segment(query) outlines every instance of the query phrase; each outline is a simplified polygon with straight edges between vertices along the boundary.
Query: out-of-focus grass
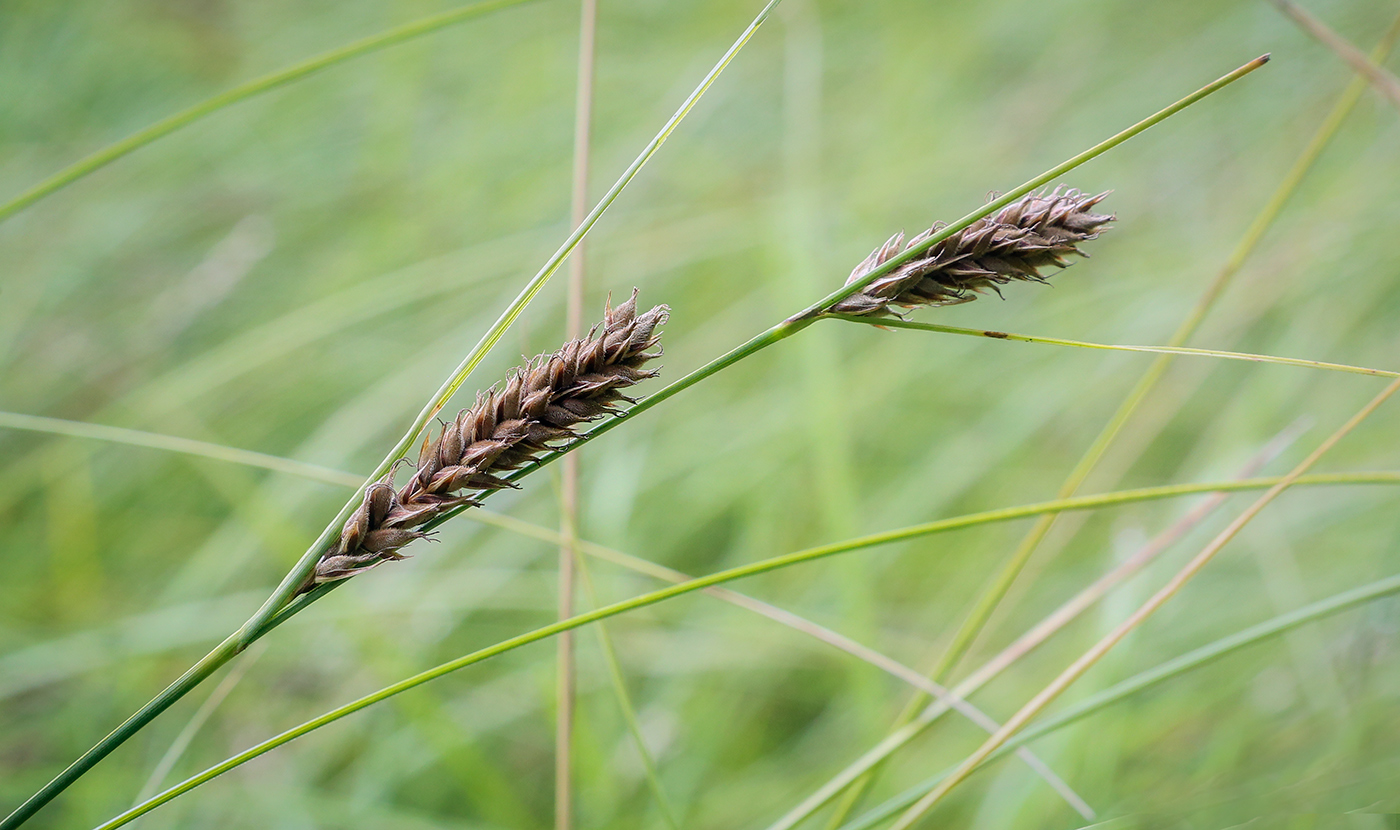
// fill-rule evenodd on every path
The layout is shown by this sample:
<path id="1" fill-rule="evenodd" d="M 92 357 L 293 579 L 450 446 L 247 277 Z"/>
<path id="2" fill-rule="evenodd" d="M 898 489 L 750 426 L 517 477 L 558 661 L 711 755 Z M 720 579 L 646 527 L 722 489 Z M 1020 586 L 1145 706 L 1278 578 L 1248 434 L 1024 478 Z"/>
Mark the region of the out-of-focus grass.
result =
<path id="1" fill-rule="evenodd" d="M 210 118 L 116 163 L 0 225 L 0 408 L 189 436 L 343 469 L 367 469 L 560 238 L 568 206 L 576 9 L 543 0 L 344 65 Z M 673 378 L 825 292 L 890 232 L 953 217 L 1264 50 L 1275 56 L 1268 68 L 1076 172 L 1072 185 L 1113 190 L 1118 226 L 1054 283 L 919 316 L 936 322 L 1103 342 L 1154 343 L 1168 337 L 1351 75 L 1263 2 L 854 4 L 790 0 L 595 232 L 589 304 L 639 285 L 646 300 L 671 304 L 665 375 Z M 667 403 L 587 448 L 583 456 L 583 536 L 690 572 L 706 572 L 849 535 L 1048 497 L 1151 357 L 1051 348 L 825 323 Z M 14 432 L 0 434 L 0 653 L 53 655 L 54 679 L 0 700 L 0 804 L 16 804 L 199 655 L 282 575 L 343 497 L 328 486 L 145 450 Z M 1104 815 L 1147 825 L 1237 823 L 1264 812 L 1395 811 L 1397 607 L 1389 599 L 1221 661 L 1036 744 L 1037 751 Z M 875 670 L 723 604 L 697 596 L 617 619 L 611 630 L 663 782 L 686 827 L 755 826 L 778 815 L 881 736 L 908 692 Z M 552 658 L 540 647 L 485 663 L 301 740 L 152 814 L 148 827 L 544 827 L 550 815 Z M 89 151 L 210 94 L 308 55 L 447 6 L 351 2 L 310 6 L 264 3 L 19 4 L 0 10 L 0 197 L 16 193 Z M 188 772 L 377 686 L 547 621 L 554 607 L 551 547 L 460 521 L 409 560 L 358 579 L 283 629 L 197 737 L 175 773 Z M 1368 94 L 1192 344 L 1396 369 L 1394 320 L 1400 312 L 1400 115 Z M 1396 493 L 1386 488 L 1312 489 L 1286 494 L 1180 597 L 1080 684 L 1078 696 L 1273 614 L 1397 571 Z M 1225 477 L 1300 414 L 1331 430 L 1380 388 L 1370 377 L 1180 359 L 1088 490 L 1110 487 L 1116 458 L 1143 455 L 1121 474 L 1127 486 Z M 950 535 L 755 579 L 747 590 L 915 665 L 926 665 L 1021 533 L 1010 524 Z M 614 177 L 756 8 L 726 2 L 602 4 L 593 169 Z M 1154 502 L 1105 512 L 1053 535 L 977 652 L 995 651 L 1186 507 Z M 661 827 L 592 638 L 580 638 L 579 827 Z M 88 826 L 127 806 L 207 690 L 180 704 L 35 819 L 33 827 Z M 1135 605 L 1227 518 L 1224 513 L 1102 608 L 986 689 L 976 702 L 1004 717 Z M 1022 766 L 1006 763 L 973 779 L 941 813 L 960 826 L 1069 827 L 1075 816 Z M 887 796 L 963 757 L 982 736 L 952 721 L 894 759 L 870 797 Z M 560 340 L 563 285 L 550 287 L 480 374 L 485 378 Z M 1329 458 L 1328 469 L 1397 468 L 1396 414 L 1383 410 Z M 1318 0 L 1308 8 L 1366 49 L 1395 10 L 1372 0 Z M 543 478 L 494 506 L 545 525 L 556 521 L 553 491 Z M 602 566 L 593 572 L 604 601 L 651 585 Z"/>

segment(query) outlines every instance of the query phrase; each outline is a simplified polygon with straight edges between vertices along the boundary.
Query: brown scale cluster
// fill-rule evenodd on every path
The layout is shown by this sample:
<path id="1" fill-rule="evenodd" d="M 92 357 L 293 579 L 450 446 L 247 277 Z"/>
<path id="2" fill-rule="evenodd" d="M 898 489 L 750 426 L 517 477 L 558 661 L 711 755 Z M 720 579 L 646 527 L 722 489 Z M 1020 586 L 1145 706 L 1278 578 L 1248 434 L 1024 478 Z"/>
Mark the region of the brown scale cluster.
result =
<path id="1" fill-rule="evenodd" d="M 575 426 L 614 413 L 619 402 L 629 401 L 623 390 L 658 373 L 642 366 L 661 355 L 658 330 L 670 313 L 664 304 L 638 315 L 635 289 L 630 299 L 616 308 L 606 307 L 603 321 L 586 337 L 568 342 L 555 353 L 540 355 L 513 371 L 504 384 L 479 394 L 474 405 L 445 425 L 435 441 L 424 442 L 413 477 L 398 491 L 392 486 L 393 472 L 368 488 L 361 504 L 344 525 L 338 544 L 323 556 L 302 590 L 308 590 L 318 584 L 347 578 L 386 562 L 405 558 L 397 551 L 410 542 L 428 535 L 417 529 L 455 507 L 474 505 L 482 493 L 513 486 L 501 476 L 578 437 Z"/>
<path id="2" fill-rule="evenodd" d="M 1108 193 L 1091 196 L 1078 191 L 1057 188 L 1048 193 L 1033 193 L 948 237 L 829 309 L 833 313 L 876 316 L 892 314 L 891 305 L 906 307 L 953 305 L 974 300 L 981 291 L 1017 280 L 1044 282 L 1040 269 L 1048 267 L 1067 267 L 1066 255 L 1088 256 L 1076 246 L 1097 236 L 1115 216 L 1093 213 L 1093 209 Z M 947 225 L 939 223 L 904 243 L 902 232 L 894 236 L 854 269 L 846 284 L 856 281 L 903 251 L 916 246 Z"/>

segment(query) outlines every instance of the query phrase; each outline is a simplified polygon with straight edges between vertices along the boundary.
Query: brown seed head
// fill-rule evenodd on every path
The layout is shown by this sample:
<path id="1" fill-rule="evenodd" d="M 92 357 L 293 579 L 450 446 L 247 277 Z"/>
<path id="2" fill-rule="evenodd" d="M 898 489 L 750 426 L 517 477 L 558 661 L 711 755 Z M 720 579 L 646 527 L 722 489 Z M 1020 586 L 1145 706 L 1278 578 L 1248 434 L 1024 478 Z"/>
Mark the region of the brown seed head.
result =
<path id="1" fill-rule="evenodd" d="M 982 291 L 1016 280 L 1044 282 L 1040 269 L 1048 266 L 1067 267 L 1066 255 L 1088 256 L 1077 247 L 1078 243 L 1095 238 L 1115 216 L 1092 213 L 1092 209 L 1109 193 L 1092 196 L 1058 187 L 1050 193 L 1033 193 L 952 235 L 829 309 L 835 313 L 875 316 L 893 314 L 890 305 L 906 307 L 951 305 L 971 301 Z M 918 244 L 946 226 L 940 222 L 904 244 L 901 231 L 854 268 L 846 284 L 861 278 L 903 251 Z"/>
<path id="2" fill-rule="evenodd" d="M 670 313 L 664 304 L 638 315 L 635 292 L 618 308 L 606 307 L 603 321 L 584 338 L 570 341 L 554 353 L 540 355 L 513 371 L 503 385 L 478 394 L 475 404 L 444 425 L 436 440 L 424 442 L 413 477 L 396 492 L 392 485 L 393 471 L 368 489 L 361 504 L 346 523 L 337 546 L 323 556 L 302 591 L 321 583 L 347 578 L 388 561 L 402 559 L 399 548 L 428 534 L 415 530 L 453 507 L 475 505 L 481 493 L 513 486 L 500 476 L 538 458 L 542 454 L 578 437 L 575 426 L 614 413 L 619 402 L 632 400 L 621 391 L 658 373 L 642 366 L 661 355 L 658 330 Z"/>

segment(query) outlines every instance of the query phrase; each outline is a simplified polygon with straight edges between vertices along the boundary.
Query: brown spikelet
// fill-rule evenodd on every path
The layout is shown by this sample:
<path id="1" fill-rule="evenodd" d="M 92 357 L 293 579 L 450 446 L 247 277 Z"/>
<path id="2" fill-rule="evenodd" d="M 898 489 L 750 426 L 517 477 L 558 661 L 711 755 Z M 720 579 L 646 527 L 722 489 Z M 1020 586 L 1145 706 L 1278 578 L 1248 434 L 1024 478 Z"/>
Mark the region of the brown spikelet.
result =
<path id="1" fill-rule="evenodd" d="M 1091 212 L 1108 193 L 1092 196 L 1058 187 L 1052 191 L 1031 194 L 956 233 L 829 309 L 835 313 L 878 316 L 892 313 L 891 304 L 906 307 L 951 305 L 971 301 L 982 291 L 1016 280 L 1044 281 L 1039 269 L 1050 266 L 1062 268 L 1068 265 L 1066 255 L 1088 256 L 1076 246 L 1081 242 L 1097 237 L 1105 224 L 1116 217 Z M 903 232 L 894 236 L 855 268 L 846 284 L 861 278 L 902 251 L 920 243 L 944 227 L 941 222 L 903 244 Z"/>
<path id="2" fill-rule="evenodd" d="M 361 504 L 345 524 L 338 544 L 322 557 L 302 591 L 317 584 L 348 578 L 385 562 L 404 558 L 397 550 L 426 534 L 417 529 L 449 509 L 474 504 L 481 493 L 513 486 L 500 476 L 579 436 L 573 426 L 612 414 L 620 401 L 631 401 L 621 391 L 658 373 L 642 366 L 661 355 L 658 330 L 670 313 L 664 304 L 638 315 L 635 289 L 630 299 L 616 308 L 606 307 L 603 321 L 585 337 L 567 343 L 554 353 L 540 355 L 513 371 L 503 385 L 478 394 L 475 404 L 444 425 L 437 439 L 423 443 L 414 476 L 396 492 L 392 485 L 393 471 L 368 489 Z"/>

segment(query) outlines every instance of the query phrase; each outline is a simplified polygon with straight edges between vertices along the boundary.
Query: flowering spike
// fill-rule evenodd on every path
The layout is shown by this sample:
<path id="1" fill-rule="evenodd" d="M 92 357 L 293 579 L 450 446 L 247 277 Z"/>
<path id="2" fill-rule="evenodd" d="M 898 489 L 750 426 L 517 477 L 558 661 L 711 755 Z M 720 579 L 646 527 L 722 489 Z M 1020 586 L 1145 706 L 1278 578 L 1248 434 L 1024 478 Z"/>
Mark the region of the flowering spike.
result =
<path id="1" fill-rule="evenodd" d="M 1076 244 L 1095 238 L 1114 217 L 1091 212 L 1108 193 L 1092 196 L 1060 186 L 1049 192 L 1033 193 L 957 232 L 828 309 L 833 313 L 880 316 L 896 313 L 889 306 L 913 307 L 951 305 L 975 300 L 978 293 L 1014 281 L 1045 281 L 1040 268 L 1066 266 L 1069 253 L 1084 256 Z M 944 226 L 940 222 L 902 245 L 902 234 L 897 234 L 858 265 L 847 280 L 849 285 L 899 254 L 925 240 Z"/>
<path id="2" fill-rule="evenodd" d="M 301 591 L 308 591 L 317 584 L 348 578 L 388 561 L 404 558 L 397 550 L 426 535 L 417 529 L 455 507 L 475 505 L 481 493 L 514 486 L 500 476 L 579 436 L 574 426 L 614 413 L 625 389 L 657 373 L 642 366 L 661 355 L 658 330 L 670 313 L 664 304 L 637 315 L 635 289 L 627 302 L 605 310 L 604 321 L 583 338 L 566 343 L 558 351 L 533 358 L 511 372 L 504 383 L 476 396 L 475 404 L 444 425 L 436 440 L 424 439 L 416 473 L 396 492 L 392 486 L 393 471 L 367 490 L 363 501 L 345 524 L 338 544 L 324 555 Z"/>

